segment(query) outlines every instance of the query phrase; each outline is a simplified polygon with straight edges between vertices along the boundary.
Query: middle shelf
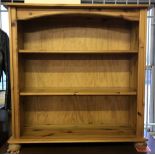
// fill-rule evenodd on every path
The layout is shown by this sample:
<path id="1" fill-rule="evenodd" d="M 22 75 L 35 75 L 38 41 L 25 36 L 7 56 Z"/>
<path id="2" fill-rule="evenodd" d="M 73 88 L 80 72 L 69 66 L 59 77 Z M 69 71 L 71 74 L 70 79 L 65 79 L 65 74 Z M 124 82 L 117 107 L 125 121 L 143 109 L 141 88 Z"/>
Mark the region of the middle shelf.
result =
<path id="1" fill-rule="evenodd" d="M 128 88 L 77 88 L 79 87 L 75 88 L 69 88 L 65 87 L 67 88 L 26 88 L 20 92 L 20 95 L 23 96 L 40 95 L 40 96 L 43 95 L 135 95 L 137 94 L 136 90 Z"/>
<path id="2" fill-rule="evenodd" d="M 18 75 L 17 75 L 22 83 L 19 83 L 20 96 L 45 95 L 136 95 L 137 86 L 137 82 L 138 76 L 137 77 L 138 63 L 138 56 L 134 54 L 129 55 L 123 54 L 116 55 L 114 54 L 73 54 L 75 55 L 69 54 L 19 54 L 19 66 Z"/>
<path id="3" fill-rule="evenodd" d="M 51 50 L 35 49 L 20 49 L 19 52 L 21 54 L 31 54 L 29 53 L 36 54 L 136 54 L 139 52 L 136 50 L 53 50 L 55 51 Z"/>

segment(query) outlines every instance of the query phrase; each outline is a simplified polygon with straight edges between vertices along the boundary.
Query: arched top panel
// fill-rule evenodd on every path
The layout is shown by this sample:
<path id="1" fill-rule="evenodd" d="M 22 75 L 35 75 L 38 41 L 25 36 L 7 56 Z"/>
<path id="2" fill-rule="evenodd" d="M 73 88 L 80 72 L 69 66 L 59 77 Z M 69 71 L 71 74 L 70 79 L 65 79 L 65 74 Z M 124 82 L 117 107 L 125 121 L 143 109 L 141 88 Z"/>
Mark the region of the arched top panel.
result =
<path id="1" fill-rule="evenodd" d="M 46 10 L 36 9 L 31 10 L 27 9 L 17 9 L 17 20 L 29 20 L 37 18 L 49 17 L 60 16 L 66 16 L 70 15 L 83 17 L 85 16 L 90 17 L 92 16 L 99 17 L 117 18 L 129 21 L 138 21 L 139 19 L 139 11 L 137 10 L 133 10 L 132 12 L 127 10 L 124 11 L 119 9 L 114 10 L 106 9 L 64 9 L 66 10 L 60 9 L 55 9 L 51 10 L 47 9 Z"/>

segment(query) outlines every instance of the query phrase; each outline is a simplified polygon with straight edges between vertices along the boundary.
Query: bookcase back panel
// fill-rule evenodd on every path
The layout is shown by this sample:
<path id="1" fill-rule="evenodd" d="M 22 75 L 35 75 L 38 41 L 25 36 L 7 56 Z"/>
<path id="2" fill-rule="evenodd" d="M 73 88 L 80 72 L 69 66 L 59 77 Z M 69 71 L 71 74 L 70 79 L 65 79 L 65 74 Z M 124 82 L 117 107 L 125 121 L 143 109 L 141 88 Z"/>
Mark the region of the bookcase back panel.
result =
<path id="1" fill-rule="evenodd" d="M 133 106 L 136 102 L 136 98 L 127 96 L 48 96 L 44 97 L 38 96 L 33 96 L 29 97 L 23 97 L 22 104 L 23 109 L 24 113 L 24 127 L 30 127 L 34 126 L 39 127 L 43 126 L 52 127 L 57 126 L 57 127 L 61 126 L 67 127 L 71 126 L 84 127 L 92 127 L 96 125 L 98 126 L 107 127 L 134 127 L 133 122 L 134 117 L 130 115 L 135 115 L 134 112 Z"/>
<path id="2" fill-rule="evenodd" d="M 129 66 L 133 60 L 132 56 L 126 55 L 106 55 L 96 54 L 98 55 L 92 54 L 73 54 L 75 55 L 69 54 L 57 54 L 49 55 L 51 54 L 43 55 L 36 55 L 31 54 L 29 55 L 22 56 L 21 60 L 23 64 L 21 71 L 22 77 L 21 75 L 21 79 L 25 83 L 21 85 L 21 89 L 28 88 L 41 88 L 64 87 L 71 87 L 69 88 L 76 87 L 90 87 L 113 88 L 113 87 L 120 88 L 118 87 L 125 88 L 129 88 L 130 86 L 137 77 L 133 65 Z"/>
<path id="3" fill-rule="evenodd" d="M 25 49 L 40 50 L 64 50 L 62 51 L 69 50 L 75 51 L 81 50 L 79 51 L 102 50 L 129 50 L 135 48 L 135 45 L 132 46 L 133 35 L 137 34 L 133 27 L 133 23 L 118 19 L 99 18 L 89 17 L 78 17 L 66 16 L 64 17 L 50 18 L 31 21 L 25 22 L 21 24 L 23 28 L 23 38 L 24 42 L 20 46 Z"/>

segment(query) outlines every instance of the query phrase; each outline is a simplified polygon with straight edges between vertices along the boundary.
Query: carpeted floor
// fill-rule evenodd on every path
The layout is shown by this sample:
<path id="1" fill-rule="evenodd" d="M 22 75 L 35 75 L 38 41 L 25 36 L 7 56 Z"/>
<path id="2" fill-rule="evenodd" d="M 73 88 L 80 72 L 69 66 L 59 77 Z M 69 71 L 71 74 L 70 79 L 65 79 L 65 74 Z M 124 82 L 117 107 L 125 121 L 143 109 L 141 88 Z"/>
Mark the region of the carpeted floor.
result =
<path id="1" fill-rule="evenodd" d="M 155 132 L 150 132 L 150 134 L 155 140 Z"/>

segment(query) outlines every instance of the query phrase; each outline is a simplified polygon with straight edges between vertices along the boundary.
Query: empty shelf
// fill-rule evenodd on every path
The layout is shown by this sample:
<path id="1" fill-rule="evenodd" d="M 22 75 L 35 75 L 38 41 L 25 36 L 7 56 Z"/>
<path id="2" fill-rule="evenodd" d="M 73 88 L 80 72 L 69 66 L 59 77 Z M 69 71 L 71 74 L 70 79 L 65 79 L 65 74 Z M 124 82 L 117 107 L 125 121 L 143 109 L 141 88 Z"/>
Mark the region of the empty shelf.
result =
<path id="1" fill-rule="evenodd" d="M 137 94 L 136 90 L 131 89 L 127 88 L 27 88 L 20 92 L 21 97 L 22 96 L 39 95 L 135 95 Z"/>
<path id="2" fill-rule="evenodd" d="M 138 51 L 134 50 L 103 50 L 89 51 L 72 51 L 74 50 L 68 51 L 54 51 L 50 50 L 52 51 L 46 50 L 30 50 L 32 49 L 28 50 L 24 50 L 23 49 L 19 50 L 19 53 L 37 53 L 35 54 L 39 53 L 43 53 L 41 54 L 46 53 L 51 53 L 60 54 L 71 53 L 75 54 L 73 53 L 80 53 L 80 54 L 84 53 L 82 54 L 87 53 L 93 53 L 91 54 L 95 53 L 93 54 L 97 53 L 99 54 L 106 53 L 106 54 L 110 53 L 108 54 L 113 53 L 138 53 Z"/>

